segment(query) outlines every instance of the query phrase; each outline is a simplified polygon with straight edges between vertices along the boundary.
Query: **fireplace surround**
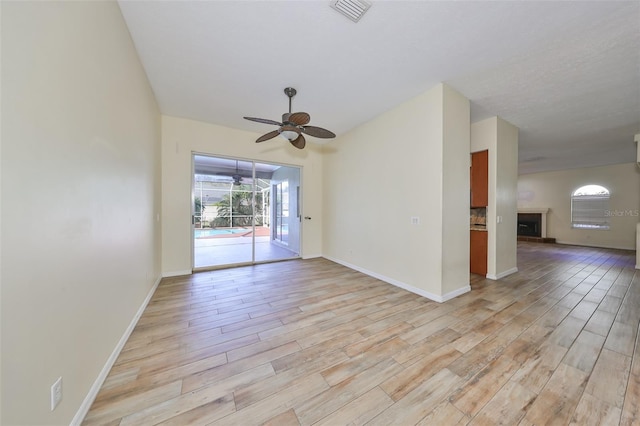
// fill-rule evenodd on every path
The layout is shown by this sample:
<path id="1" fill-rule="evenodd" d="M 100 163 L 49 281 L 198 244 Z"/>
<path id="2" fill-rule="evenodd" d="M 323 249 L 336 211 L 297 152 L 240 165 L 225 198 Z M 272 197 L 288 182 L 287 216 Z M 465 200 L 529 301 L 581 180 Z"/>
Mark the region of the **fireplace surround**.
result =
<path id="1" fill-rule="evenodd" d="M 518 214 L 517 225 L 518 227 L 517 232 L 518 240 L 523 241 L 529 241 L 551 243 L 555 243 L 555 238 L 551 238 L 547 236 L 547 216 L 549 209 L 547 208 L 518 208 Z"/>

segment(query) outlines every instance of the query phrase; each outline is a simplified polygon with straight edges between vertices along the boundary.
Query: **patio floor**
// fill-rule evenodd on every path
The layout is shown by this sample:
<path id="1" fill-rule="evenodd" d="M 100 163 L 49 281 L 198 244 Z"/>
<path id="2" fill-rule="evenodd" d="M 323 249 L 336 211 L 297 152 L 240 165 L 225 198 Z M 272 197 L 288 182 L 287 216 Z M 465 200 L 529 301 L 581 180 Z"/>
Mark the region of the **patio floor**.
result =
<path id="1" fill-rule="evenodd" d="M 250 262 L 252 261 L 252 237 L 250 236 L 226 236 L 222 238 L 211 237 L 194 239 L 194 268 L 200 268 Z M 255 253 L 255 261 L 259 262 L 295 258 L 299 257 L 299 254 L 271 242 L 271 238 L 268 236 L 256 236 Z"/>

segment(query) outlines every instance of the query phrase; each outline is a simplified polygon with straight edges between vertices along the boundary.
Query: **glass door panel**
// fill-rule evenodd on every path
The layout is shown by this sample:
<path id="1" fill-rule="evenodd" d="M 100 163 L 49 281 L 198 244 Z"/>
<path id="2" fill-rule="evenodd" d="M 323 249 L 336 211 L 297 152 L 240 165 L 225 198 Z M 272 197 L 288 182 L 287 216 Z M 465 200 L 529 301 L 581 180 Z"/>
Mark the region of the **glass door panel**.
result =
<path id="1" fill-rule="evenodd" d="M 200 268 L 253 262 L 253 162 L 202 156 L 194 156 L 194 219 L 193 240 L 194 268 Z"/>
<path id="2" fill-rule="evenodd" d="M 271 218 L 270 231 L 266 236 L 256 237 L 256 261 L 278 260 L 299 257 L 300 249 L 300 240 L 301 218 L 299 194 L 300 180 L 300 171 L 299 167 L 279 166 L 272 173 L 270 179 L 270 200 L 269 205 Z"/>
<path id="3" fill-rule="evenodd" d="M 300 218 L 298 206 L 300 173 L 299 168 L 194 154 L 193 159 L 192 228 L 194 269 L 226 266 L 298 257 L 300 244 Z M 291 191 L 292 187 L 296 191 L 292 198 Z"/>

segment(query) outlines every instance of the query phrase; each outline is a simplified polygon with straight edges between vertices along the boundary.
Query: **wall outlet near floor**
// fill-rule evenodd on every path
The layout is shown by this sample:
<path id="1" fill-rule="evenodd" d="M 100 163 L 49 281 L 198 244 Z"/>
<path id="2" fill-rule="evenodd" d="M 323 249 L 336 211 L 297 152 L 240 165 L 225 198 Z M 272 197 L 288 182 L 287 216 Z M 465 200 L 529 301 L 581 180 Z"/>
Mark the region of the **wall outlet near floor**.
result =
<path id="1" fill-rule="evenodd" d="M 419 225 L 420 223 L 420 219 L 421 218 L 413 216 L 415 217 L 411 217 L 410 220 L 412 225 Z"/>
<path id="2" fill-rule="evenodd" d="M 62 399 L 63 395 L 62 382 L 62 377 L 59 377 L 54 383 L 51 387 L 51 411 L 53 411 L 58 405 Z"/>

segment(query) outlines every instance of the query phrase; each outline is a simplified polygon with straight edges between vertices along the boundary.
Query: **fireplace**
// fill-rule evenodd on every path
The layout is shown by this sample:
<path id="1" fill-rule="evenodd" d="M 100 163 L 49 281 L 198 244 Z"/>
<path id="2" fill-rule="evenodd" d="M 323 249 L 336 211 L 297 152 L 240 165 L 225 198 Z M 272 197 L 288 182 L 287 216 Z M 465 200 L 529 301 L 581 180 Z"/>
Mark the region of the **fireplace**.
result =
<path id="1" fill-rule="evenodd" d="M 517 225 L 517 235 L 519 241 L 524 241 L 550 243 L 555 243 L 555 238 L 547 237 L 547 214 L 550 210 L 547 208 L 518 208 Z"/>
<path id="2" fill-rule="evenodd" d="M 517 236 L 542 237 L 542 213 L 518 213 L 517 227 Z"/>

